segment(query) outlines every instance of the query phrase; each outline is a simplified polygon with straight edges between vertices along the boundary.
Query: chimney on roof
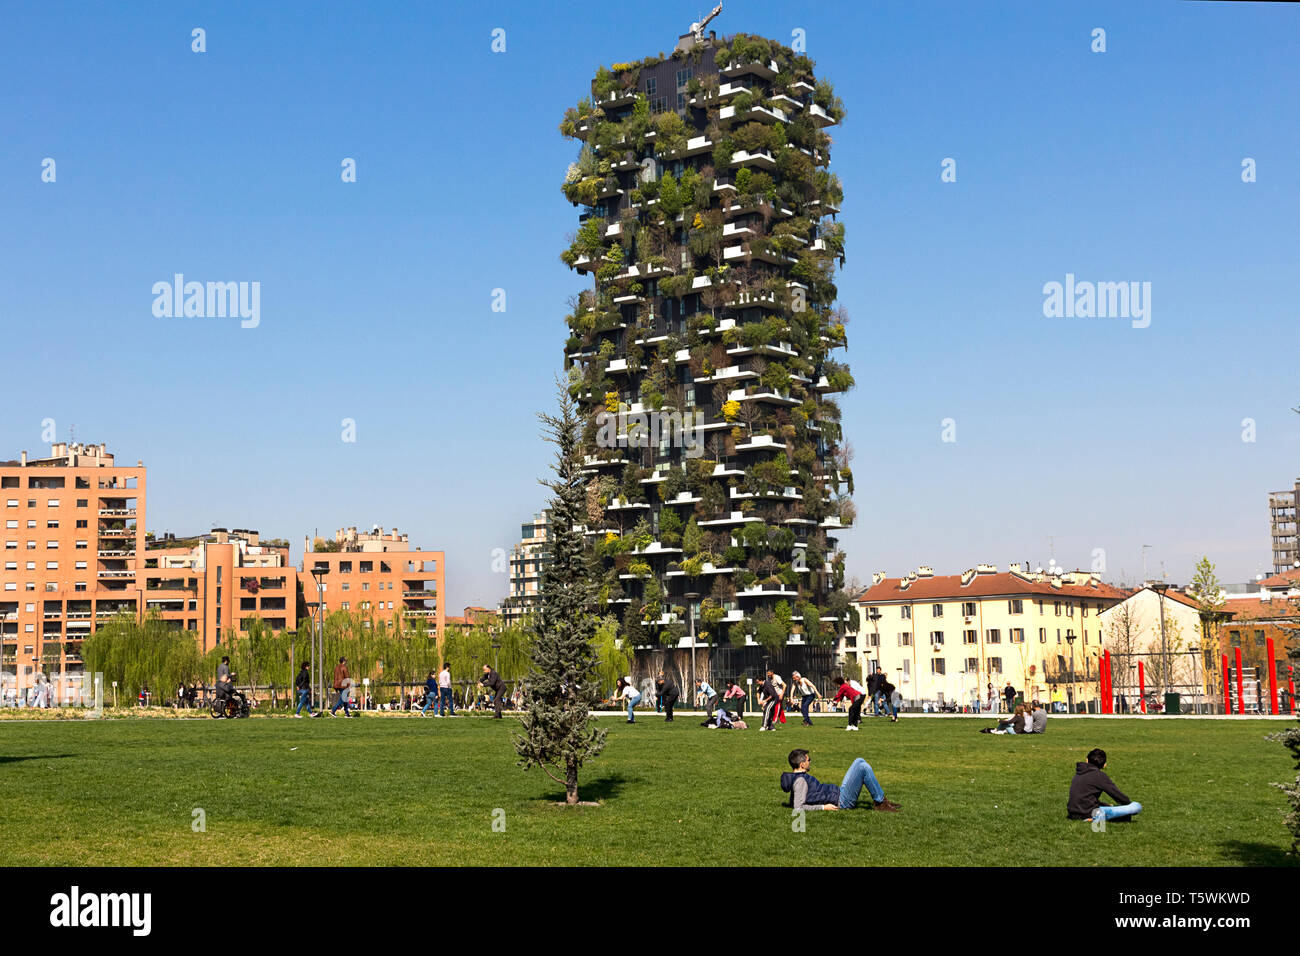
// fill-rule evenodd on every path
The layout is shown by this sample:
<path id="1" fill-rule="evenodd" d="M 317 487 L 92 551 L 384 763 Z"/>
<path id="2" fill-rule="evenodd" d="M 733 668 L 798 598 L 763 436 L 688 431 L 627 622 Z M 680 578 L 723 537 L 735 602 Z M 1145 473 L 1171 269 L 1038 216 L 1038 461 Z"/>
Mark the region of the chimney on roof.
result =
<path id="1" fill-rule="evenodd" d="M 25 449 L 21 453 L 21 460 L 20 464 L 24 467 L 27 463 L 27 453 Z"/>
<path id="2" fill-rule="evenodd" d="M 872 573 L 872 585 L 874 586 L 882 582 L 886 578 L 886 574 L 883 570 Z"/>
<path id="3" fill-rule="evenodd" d="M 968 569 L 962 572 L 960 580 L 961 586 L 966 586 L 975 578 L 977 573 L 976 569 Z"/>
<path id="4" fill-rule="evenodd" d="M 992 574 L 997 573 L 997 566 L 990 564 L 978 564 L 976 570 L 977 574 Z"/>
<path id="5" fill-rule="evenodd" d="M 933 568 L 929 566 L 919 566 L 914 573 L 916 577 L 933 577 L 934 573 Z"/>

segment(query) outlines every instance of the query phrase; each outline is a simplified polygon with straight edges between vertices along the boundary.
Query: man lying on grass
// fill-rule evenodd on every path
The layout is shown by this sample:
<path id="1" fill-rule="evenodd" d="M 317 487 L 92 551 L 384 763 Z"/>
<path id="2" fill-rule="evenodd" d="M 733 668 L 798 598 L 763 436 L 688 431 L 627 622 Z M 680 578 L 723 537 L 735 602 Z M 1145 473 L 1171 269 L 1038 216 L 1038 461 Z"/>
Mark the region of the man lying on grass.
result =
<path id="1" fill-rule="evenodd" d="M 862 758 L 854 759 L 840 786 L 822 783 L 809 773 L 810 757 L 808 750 L 795 749 L 787 756 L 792 771 L 782 773 L 780 781 L 781 789 L 793 796 L 791 805 L 794 810 L 825 810 L 852 809 L 857 806 L 860 793 L 864 784 L 871 795 L 875 809 L 890 812 L 898 811 L 901 806 L 886 799 L 884 793 L 869 764 Z"/>
<path id="2" fill-rule="evenodd" d="M 1071 782 L 1067 807 L 1067 817 L 1074 820 L 1097 819 L 1111 820 L 1131 818 L 1142 810 L 1140 803 L 1132 802 L 1114 783 L 1104 771 L 1107 761 L 1106 752 L 1095 747 L 1087 756 L 1086 761 L 1076 763 L 1076 774 Z M 1100 797 L 1104 792 L 1118 802 L 1115 806 L 1101 804 Z"/>

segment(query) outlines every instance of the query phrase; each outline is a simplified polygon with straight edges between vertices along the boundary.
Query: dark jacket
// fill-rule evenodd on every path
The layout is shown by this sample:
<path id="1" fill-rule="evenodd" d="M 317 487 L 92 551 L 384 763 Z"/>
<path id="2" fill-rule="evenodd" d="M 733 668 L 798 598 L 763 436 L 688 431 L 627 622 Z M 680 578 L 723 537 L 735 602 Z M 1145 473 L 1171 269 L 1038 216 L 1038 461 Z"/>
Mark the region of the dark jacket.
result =
<path id="1" fill-rule="evenodd" d="M 680 692 L 674 680 L 669 677 L 659 682 L 659 695 L 666 699 L 671 699 L 675 701 L 680 698 Z"/>
<path id="2" fill-rule="evenodd" d="M 760 696 L 764 701 L 775 700 L 777 696 L 774 685 L 770 679 L 766 679 L 761 683 L 759 692 Z"/>
<path id="3" fill-rule="evenodd" d="M 496 671 L 490 668 L 487 673 L 483 675 L 479 682 L 481 684 L 493 691 L 500 692 L 505 689 L 504 683 Z"/>
<path id="4" fill-rule="evenodd" d="M 866 682 L 866 688 L 868 693 L 874 695 L 880 692 L 882 679 L 879 671 L 869 675 Z"/>
<path id="5" fill-rule="evenodd" d="M 1011 727 L 1015 734 L 1020 735 L 1026 733 L 1025 720 L 1025 716 L 1022 714 L 1016 714 L 1011 723 Z"/>
<path id="6" fill-rule="evenodd" d="M 801 777 L 808 783 L 808 789 L 805 800 L 808 805 L 819 807 L 826 804 L 838 804 L 840 796 L 840 788 L 836 785 L 822 783 L 810 774 L 803 772 L 783 772 L 780 779 L 780 784 L 783 791 L 791 794 L 791 806 L 794 800 L 793 791 L 795 780 Z"/>
<path id="7" fill-rule="evenodd" d="M 306 670 L 300 670 L 295 679 L 295 688 L 298 690 L 310 689 L 310 673 Z"/>
<path id="8" fill-rule="evenodd" d="M 437 695 L 438 691 L 437 678 L 435 676 L 426 678 L 424 686 L 427 694 Z"/>
<path id="9" fill-rule="evenodd" d="M 1085 761 L 1076 763 L 1076 774 L 1071 782 L 1067 807 L 1067 816 L 1071 819 L 1090 819 L 1094 810 L 1101 806 L 1100 794 L 1109 794 L 1120 805 L 1129 804 L 1130 800 L 1114 783 L 1104 771 Z"/>

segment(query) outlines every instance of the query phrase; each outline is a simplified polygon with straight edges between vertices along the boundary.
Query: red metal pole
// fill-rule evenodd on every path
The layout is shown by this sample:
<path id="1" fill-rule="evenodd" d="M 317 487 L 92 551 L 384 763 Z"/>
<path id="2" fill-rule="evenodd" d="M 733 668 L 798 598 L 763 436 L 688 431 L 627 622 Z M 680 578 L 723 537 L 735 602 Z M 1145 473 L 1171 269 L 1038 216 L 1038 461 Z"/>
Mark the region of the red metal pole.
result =
<path id="1" fill-rule="evenodd" d="M 1111 703 L 1110 682 L 1110 663 L 1109 659 L 1110 653 L 1108 649 L 1104 652 L 1100 674 L 1102 701 L 1102 713 L 1108 714 L 1112 713 Z"/>
<path id="2" fill-rule="evenodd" d="M 1235 650 L 1236 679 L 1237 699 L 1237 711 L 1238 715 L 1244 714 L 1244 703 L 1243 680 L 1241 650 L 1239 645 Z"/>
<path id="3" fill-rule="evenodd" d="M 1224 713 L 1230 715 L 1232 711 L 1231 706 L 1229 667 L 1229 661 L 1228 656 L 1225 652 L 1222 656 L 1223 699 L 1224 703 Z"/>
<path id="4" fill-rule="evenodd" d="M 1138 672 L 1140 703 L 1141 712 L 1145 714 L 1147 711 L 1145 696 L 1144 662 L 1138 661 Z"/>
<path id="5" fill-rule="evenodd" d="M 1290 710 L 1294 715 L 1296 708 L 1294 678 L 1294 667 L 1289 665 L 1288 668 L 1288 688 L 1290 703 Z"/>
<path id="6" fill-rule="evenodd" d="M 1271 637 L 1266 640 L 1267 659 L 1270 691 L 1270 712 L 1273 716 L 1278 714 L 1278 692 L 1276 682 L 1276 666 L 1274 660 L 1274 641 Z"/>

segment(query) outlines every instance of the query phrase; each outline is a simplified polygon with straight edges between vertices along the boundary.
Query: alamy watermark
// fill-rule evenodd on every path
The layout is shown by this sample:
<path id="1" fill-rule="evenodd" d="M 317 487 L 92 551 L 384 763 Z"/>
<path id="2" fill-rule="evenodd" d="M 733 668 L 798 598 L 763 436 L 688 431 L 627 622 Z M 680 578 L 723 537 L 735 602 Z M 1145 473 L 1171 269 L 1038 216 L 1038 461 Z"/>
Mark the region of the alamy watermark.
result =
<path id="1" fill-rule="evenodd" d="M 1147 328 L 1151 321 L 1151 281 L 1107 282 L 1077 281 L 1073 273 L 1066 273 L 1065 282 L 1050 281 L 1044 284 L 1042 291 L 1044 295 L 1043 316 L 1050 318 L 1129 318 L 1133 328 Z"/>
<path id="2" fill-rule="evenodd" d="M 153 283 L 152 293 L 155 297 L 152 308 L 153 316 L 161 318 L 211 318 L 240 317 L 242 328 L 256 328 L 260 323 L 260 281 L 210 282 L 185 281 L 184 274 L 176 273 L 171 282 L 161 281 Z"/>
<path id="3" fill-rule="evenodd" d="M 601 410 L 596 417 L 598 446 L 602 448 L 646 448 L 659 447 L 666 442 L 672 446 L 684 448 L 686 458 L 700 458 L 704 450 L 704 412 L 697 409 L 693 412 L 638 412 Z"/>

